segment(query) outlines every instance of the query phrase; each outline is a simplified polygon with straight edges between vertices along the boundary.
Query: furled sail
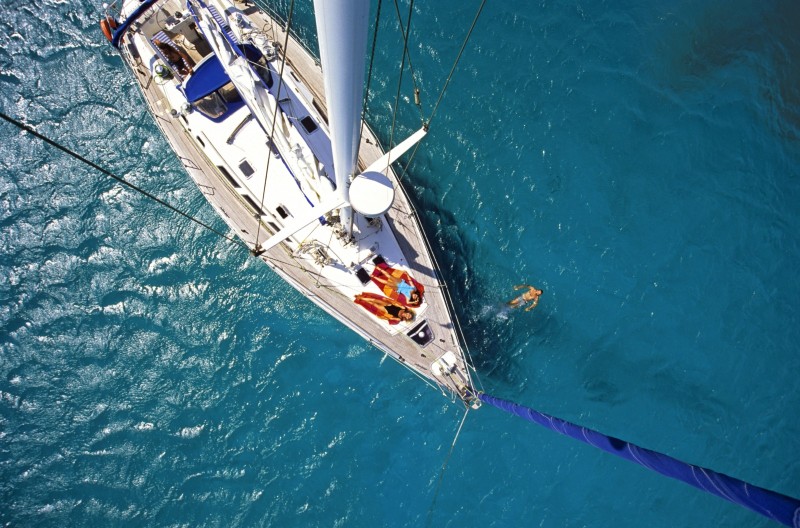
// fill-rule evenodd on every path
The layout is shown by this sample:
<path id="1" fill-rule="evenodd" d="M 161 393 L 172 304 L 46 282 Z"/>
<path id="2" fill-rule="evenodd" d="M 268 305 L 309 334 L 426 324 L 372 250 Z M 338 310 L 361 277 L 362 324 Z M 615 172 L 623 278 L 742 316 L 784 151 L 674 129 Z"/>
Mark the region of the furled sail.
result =
<path id="1" fill-rule="evenodd" d="M 765 489 L 717 472 L 681 461 L 671 457 L 560 419 L 518 404 L 481 393 L 479 397 L 481 401 L 561 434 L 571 437 L 635 463 L 661 474 L 684 482 L 702 490 L 740 505 L 785 525 L 800 528 L 800 500 Z"/>

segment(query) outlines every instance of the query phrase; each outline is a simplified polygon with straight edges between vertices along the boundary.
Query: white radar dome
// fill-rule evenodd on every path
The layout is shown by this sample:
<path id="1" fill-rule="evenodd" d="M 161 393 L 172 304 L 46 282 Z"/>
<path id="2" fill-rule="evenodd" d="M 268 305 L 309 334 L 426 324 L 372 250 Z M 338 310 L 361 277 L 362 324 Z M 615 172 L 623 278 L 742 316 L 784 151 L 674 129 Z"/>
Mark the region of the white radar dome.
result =
<path id="1" fill-rule="evenodd" d="M 391 182 L 387 176 L 379 172 L 366 172 L 355 177 L 350 186 L 349 191 L 349 201 L 354 210 L 367 217 L 377 217 L 387 212 L 393 203 L 395 191 Z"/>

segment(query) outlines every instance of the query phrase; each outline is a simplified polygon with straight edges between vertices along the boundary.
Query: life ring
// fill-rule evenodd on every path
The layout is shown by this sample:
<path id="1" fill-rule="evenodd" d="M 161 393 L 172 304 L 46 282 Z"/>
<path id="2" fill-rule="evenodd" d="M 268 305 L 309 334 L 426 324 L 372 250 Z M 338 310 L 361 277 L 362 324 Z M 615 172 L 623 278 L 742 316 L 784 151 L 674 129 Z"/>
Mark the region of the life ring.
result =
<path id="1" fill-rule="evenodd" d="M 106 16 L 106 18 L 100 21 L 100 27 L 102 32 L 109 42 L 112 42 L 113 31 L 119 26 L 114 18 L 110 16 Z"/>

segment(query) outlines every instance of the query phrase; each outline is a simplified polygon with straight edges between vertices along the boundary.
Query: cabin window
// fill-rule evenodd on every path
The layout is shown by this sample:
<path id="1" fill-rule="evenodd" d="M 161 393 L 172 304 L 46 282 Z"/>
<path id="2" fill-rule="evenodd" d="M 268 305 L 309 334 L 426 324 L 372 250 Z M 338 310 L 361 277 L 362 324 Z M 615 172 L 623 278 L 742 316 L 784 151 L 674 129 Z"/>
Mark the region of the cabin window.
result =
<path id="1" fill-rule="evenodd" d="M 244 199 L 246 200 L 259 216 L 261 216 L 264 214 L 263 211 L 255 200 L 249 196 L 247 195 L 243 195 Z"/>
<path id="2" fill-rule="evenodd" d="M 135 59 L 140 59 L 140 55 L 135 45 L 131 43 L 127 44 L 127 49 L 131 56 Z"/>
<path id="3" fill-rule="evenodd" d="M 271 222 L 267 222 L 268 226 L 273 229 L 273 234 L 278 232 L 280 229 L 275 223 Z"/>
<path id="4" fill-rule="evenodd" d="M 223 116 L 228 110 L 228 104 L 232 104 L 241 101 L 241 97 L 231 81 L 214 92 L 194 102 L 194 108 L 210 118 L 214 119 Z"/>
<path id="5" fill-rule="evenodd" d="M 217 118 L 225 114 L 227 110 L 227 106 L 223 100 L 217 92 L 214 92 L 200 99 L 194 103 L 194 108 L 206 116 L 212 118 Z"/>
<path id="6" fill-rule="evenodd" d="M 201 147 L 205 148 L 205 144 L 203 140 L 202 140 L 200 136 L 196 136 L 196 139 L 201 146 Z"/>
<path id="7" fill-rule="evenodd" d="M 250 178 L 254 173 L 254 170 L 250 164 L 245 160 L 244 160 L 239 164 L 239 168 L 242 173 L 246 178 Z"/>
<path id="8" fill-rule="evenodd" d="M 300 120 L 303 127 L 309 134 L 317 130 L 317 126 L 313 119 L 309 115 Z"/>
<path id="9" fill-rule="evenodd" d="M 284 206 L 281 205 L 276 208 L 276 212 L 280 215 L 281 218 L 285 219 L 289 216 L 289 212 L 288 211 Z"/>
<path id="10" fill-rule="evenodd" d="M 234 188 L 239 189 L 242 187 L 239 184 L 224 167 L 220 166 L 216 166 L 220 172 L 228 181 Z"/>
<path id="11" fill-rule="evenodd" d="M 312 99 L 312 104 L 314 107 L 319 113 L 325 123 L 328 123 L 328 119 L 326 114 L 321 107 L 318 102 L 314 99 L 313 101 Z"/>

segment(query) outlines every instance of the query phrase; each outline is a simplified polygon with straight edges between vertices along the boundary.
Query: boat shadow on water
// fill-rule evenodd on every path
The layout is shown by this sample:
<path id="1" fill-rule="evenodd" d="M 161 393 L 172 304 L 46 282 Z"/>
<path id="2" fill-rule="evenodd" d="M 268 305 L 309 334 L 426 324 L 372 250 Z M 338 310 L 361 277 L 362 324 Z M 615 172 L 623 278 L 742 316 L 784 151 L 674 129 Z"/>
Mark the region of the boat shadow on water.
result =
<path id="1" fill-rule="evenodd" d="M 436 214 L 429 212 L 422 217 L 423 226 L 436 236 L 435 244 L 440 265 L 448 279 L 447 284 L 452 297 L 456 316 L 461 323 L 465 341 L 470 350 L 473 362 L 479 376 L 502 384 L 517 385 L 525 382 L 531 375 L 527 366 L 531 361 L 532 356 L 547 355 L 557 348 L 564 330 L 564 324 L 544 302 L 528 313 L 522 308 L 511 308 L 507 303 L 508 292 L 499 292 L 489 286 L 493 282 L 485 277 L 481 267 L 473 264 L 478 258 L 476 249 L 463 235 L 453 214 L 440 206 L 435 209 Z M 418 211 L 432 211 L 431 204 L 422 203 Z"/>
<path id="2" fill-rule="evenodd" d="M 553 340 L 559 338 L 561 325 L 556 317 L 550 312 L 536 310 L 536 315 L 519 310 L 513 310 L 504 304 L 489 304 L 478 299 L 467 316 L 468 323 L 465 327 L 465 335 L 471 350 L 476 369 L 483 378 L 510 385 L 524 384 L 531 377 L 530 366 L 533 361 L 545 361 L 554 349 Z"/>

